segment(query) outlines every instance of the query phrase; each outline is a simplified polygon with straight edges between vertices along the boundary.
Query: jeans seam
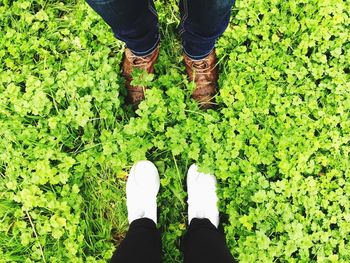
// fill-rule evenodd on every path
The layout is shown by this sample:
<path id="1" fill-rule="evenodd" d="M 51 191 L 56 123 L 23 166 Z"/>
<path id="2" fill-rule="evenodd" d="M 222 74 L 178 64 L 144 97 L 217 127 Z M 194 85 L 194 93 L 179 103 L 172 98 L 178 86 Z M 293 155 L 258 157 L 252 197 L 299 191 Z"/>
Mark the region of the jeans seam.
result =
<path id="1" fill-rule="evenodd" d="M 109 4 L 113 2 L 115 0 L 106 0 L 104 1 L 98 1 L 99 6 L 100 5 Z M 87 1 L 88 3 L 93 1 Z"/>
<path id="2" fill-rule="evenodd" d="M 158 18 L 158 14 L 151 4 L 151 1 L 153 0 L 149 0 L 148 3 L 149 10 Z"/>
<path id="3" fill-rule="evenodd" d="M 184 15 L 182 20 L 182 24 L 180 32 L 179 31 L 180 37 L 185 31 L 185 21 L 187 20 L 188 16 L 188 9 L 187 0 L 183 0 L 184 10 Z"/>

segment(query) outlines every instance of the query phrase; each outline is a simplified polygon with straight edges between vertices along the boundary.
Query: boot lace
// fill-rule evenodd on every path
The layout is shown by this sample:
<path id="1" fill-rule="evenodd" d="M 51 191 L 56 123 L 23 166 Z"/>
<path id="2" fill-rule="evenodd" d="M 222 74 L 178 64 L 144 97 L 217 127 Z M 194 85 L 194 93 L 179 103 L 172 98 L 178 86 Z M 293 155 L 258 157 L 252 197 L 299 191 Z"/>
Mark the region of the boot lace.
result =
<path id="1" fill-rule="evenodd" d="M 145 56 L 137 56 L 133 54 L 131 54 L 130 59 L 133 66 L 139 67 L 143 67 L 148 66 L 152 59 L 152 54 Z"/>
<path id="2" fill-rule="evenodd" d="M 209 65 L 209 60 L 206 58 L 203 59 L 198 61 L 193 61 L 192 67 L 196 70 L 196 73 L 203 74 L 210 74 Z"/>

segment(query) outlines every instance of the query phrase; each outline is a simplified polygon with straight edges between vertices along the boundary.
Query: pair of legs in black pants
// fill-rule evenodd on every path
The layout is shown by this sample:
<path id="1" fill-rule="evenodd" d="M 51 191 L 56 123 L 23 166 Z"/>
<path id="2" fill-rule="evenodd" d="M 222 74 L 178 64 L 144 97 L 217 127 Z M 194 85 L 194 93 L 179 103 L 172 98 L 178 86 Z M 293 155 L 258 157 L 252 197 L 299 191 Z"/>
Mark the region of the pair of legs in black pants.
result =
<path id="1" fill-rule="evenodd" d="M 130 171 L 126 185 L 126 199 L 128 214 L 128 219 L 130 226 L 125 238 L 122 242 L 112 258 L 111 263 L 157 263 L 161 262 L 162 256 L 161 235 L 156 226 L 157 222 L 157 196 L 160 185 L 160 179 L 157 168 L 152 162 L 144 160 L 134 164 Z M 181 241 L 181 249 L 184 255 L 184 263 L 211 263 L 215 262 L 226 263 L 232 263 L 233 259 L 226 245 L 225 237 L 222 232 L 218 230 L 219 222 L 219 211 L 217 205 L 218 199 L 216 193 L 216 179 L 214 175 L 199 172 L 197 167 L 194 163 L 189 169 L 187 174 L 188 214 L 189 229 Z"/>
<path id="2" fill-rule="evenodd" d="M 225 236 L 206 218 L 202 219 L 194 218 L 191 222 L 187 232 L 181 242 L 181 249 L 184 255 L 184 263 L 216 263 L 230 263 L 235 262 L 226 245 Z M 147 218 L 142 218 L 136 220 L 131 223 L 129 230 L 126 236 L 115 253 L 111 261 L 113 263 L 134 263 L 138 262 L 149 263 L 161 263 L 161 235 L 154 222 Z"/>

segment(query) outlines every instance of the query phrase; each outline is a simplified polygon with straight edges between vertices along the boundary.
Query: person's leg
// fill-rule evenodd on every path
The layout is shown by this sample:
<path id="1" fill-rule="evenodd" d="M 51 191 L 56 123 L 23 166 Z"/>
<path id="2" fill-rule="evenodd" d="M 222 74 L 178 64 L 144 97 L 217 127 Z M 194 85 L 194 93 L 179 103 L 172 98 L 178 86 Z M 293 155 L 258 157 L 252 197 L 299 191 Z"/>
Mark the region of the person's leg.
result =
<path id="1" fill-rule="evenodd" d="M 110 263 L 137 263 L 141 262 L 150 263 L 161 263 L 161 238 L 160 233 L 155 224 L 151 219 L 146 218 L 142 218 L 136 220 L 131 223 L 128 231 L 125 238 L 120 245 L 118 249 L 113 256 Z"/>
<path id="2" fill-rule="evenodd" d="M 187 232 L 184 237 L 181 243 L 181 249 L 184 255 L 184 263 L 197 263 L 195 262 L 208 263 L 216 262 L 225 263 L 233 263 L 234 260 L 227 246 L 224 234 L 215 227 L 210 221 L 211 220 L 205 218 L 201 219 L 197 218 L 193 218 L 191 222 Z"/>
<path id="3" fill-rule="evenodd" d="M 156 229 L 157 217 L 157 209 L 156 198 L 160 184 L 158 172 L 155 166 L 150 161 L 140 161 L 131 168 L 127 182 L 126 188 L 128 219 L 130 226 L 125 238 L 122 242 L 113 256 L 111 260 L 112 263 L 137 263 L 141 262 L 150 263 L 161 263 L 161 238 L 159 230 Z"/>
<path id="4" fill-rule="evenodd" d="M 182 20 L 180 27 L 180 33 L 183 43 L 184 59 L 189 80 L 195 82 L 196 86 L 192 94 L 192 98 L 196 100 L 202 109 L 208 109 L 215 107 L 215 96 L 217 93 L 217 83 L 218 77 L 217 60 L 214 48 L 216 40 L 224 32 L 228 25 L 230 17 L 232 5 L 234 4 L 234 0 L 180 0 L 180 9 Z"/>
<path id="5" fill-rule="evenodd" d="M 157 59 L 159 51 L 159 39 L 158 16 L 154 5 L 153 0 L 86 0 L 91 7 L 107 22 L 112 29 L 116 37 L 120 40 L 125 42 L 127 47 L 125 51 L 122 66 L 122 73 L 126 80 L 125 84 L 127 92 L 126 102 L 137 108 L 139 103 L 145 99 L 145 90 L 147 87 L 131 85 L 132 79 L 132 73 L 134 69 L 140 69 L 150 74 L 154 74 L 154 65 Z"/>
<path id="6" fill-rule="evenodd" d="M 214 48 L 216 40 L 220 37 L 227 27 L 229 22 L 232 7 L 234 3 L 234 0 L 180 0 L 180 7 L 182 22 L 180 26 L 180 34 L 182 38 L 184 51 L 187 56 L 196 60 L 202 59 L 209 55 Z"/>
<path id="7" fill-rule="evenodd" d="M 159 40 L 158 17 L 152 0 L 85 0 L 105 21 L 111 28 L 118 39 L 126 43 L 126 46 L 131 50 L 133 54 L 140 56 L 145 56 L 151 54 L 157 47 Z"/>
<path id="8" fill-rule="evenodd" d="M 199 173 L 196 165 L 192 165 L 189 170 L 187 176 L 188 206 L 188 219 L 190 223 L 188 230 L 184 236 L 181 243 L 181 249 L 184 255 L 184 263 L 193 263 L 197 262 L 206 263 L 218 262 L 223 263 L 233 263 L 234 260 L 226 244 L 225 236 L 222 231 L 218 230 L 219 220 L 219 213 L 217 205 L 218 199 L 216 193 L 216 180 L 214 175 Z"/>

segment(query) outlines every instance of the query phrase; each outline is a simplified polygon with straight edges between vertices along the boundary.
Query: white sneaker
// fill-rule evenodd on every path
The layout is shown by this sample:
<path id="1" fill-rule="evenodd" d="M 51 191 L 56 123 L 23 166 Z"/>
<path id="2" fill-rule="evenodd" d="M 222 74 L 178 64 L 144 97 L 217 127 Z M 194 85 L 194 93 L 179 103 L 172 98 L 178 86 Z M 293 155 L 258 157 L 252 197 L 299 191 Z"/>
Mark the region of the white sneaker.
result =
<path id="1" fill-rule="evenodd" d="M 128 214 L 128 218 L 129 224 L 133 221 L 140 218 L 148 218 L 152 220 L 157 224 L 157 208 L 156 197 L 159 190 L 160 185 L 160 181 L 158 171 L 154 164 L 149 161 L 140 161 L 133 165 L 130 171 L 126 186 L 127 206 Z"/>
<path id="2" fill-rule="evenodd" d="M 210 220 L 212 224 L 218 227 L 219 223 L 219 213 L 218 209 L 217 204 L 218 199 L 216 193 L 216 179 L 214 175 L 209 174 L 205 174 L 198 172 L 198 167 L 194 164 L 192 164 L 188 171 L 187 180 L 188 202 L 188 219 L 189 225 L 193 218 L 206 218 Z"/>

